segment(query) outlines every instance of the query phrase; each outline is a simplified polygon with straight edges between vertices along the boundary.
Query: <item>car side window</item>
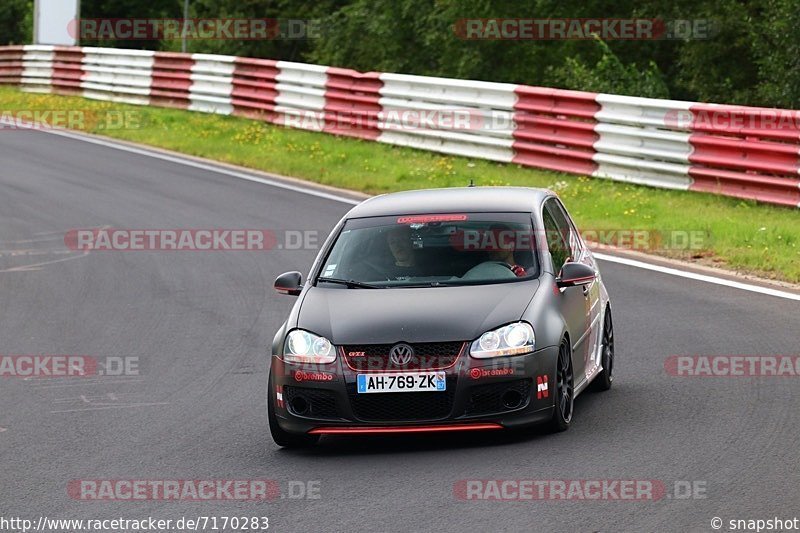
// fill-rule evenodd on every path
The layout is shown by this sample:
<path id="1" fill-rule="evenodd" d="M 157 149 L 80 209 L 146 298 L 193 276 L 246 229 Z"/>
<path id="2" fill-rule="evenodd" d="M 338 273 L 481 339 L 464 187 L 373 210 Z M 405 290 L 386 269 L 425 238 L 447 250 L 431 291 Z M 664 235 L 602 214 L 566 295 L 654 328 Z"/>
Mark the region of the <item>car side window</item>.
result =
<path id="1" fill-rule="evenodd" d="M 552 200 L 548 200 L 544 205 L 542 213 L 545 233 L 545 237 L 554 265 L 557 274 L 570 255 L 570 251 L 567 238 L 565 240 L 565 234 L 568 238 L 569 233 L 564 233 L 564 228 L 559 226 L 551 210 Z"/>
<path id="2" fill-rule="evenodd" d="M 577 261 L 580 259 L 582 252 L 581 240 L 574 225 L 561 202 L 556 199 L 552 199 L 550 204 L 554 211 L 554 215 L 557 225 L 564 231 L 565 239 L 569 245 L 572 260 Z"/>

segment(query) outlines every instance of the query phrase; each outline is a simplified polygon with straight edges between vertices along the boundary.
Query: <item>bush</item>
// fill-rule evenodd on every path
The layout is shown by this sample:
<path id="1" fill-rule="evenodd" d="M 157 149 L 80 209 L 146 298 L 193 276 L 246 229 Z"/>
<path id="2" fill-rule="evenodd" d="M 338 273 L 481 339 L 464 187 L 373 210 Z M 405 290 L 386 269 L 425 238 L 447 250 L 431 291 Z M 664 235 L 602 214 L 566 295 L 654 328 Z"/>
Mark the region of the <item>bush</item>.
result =
<path id="1" fill-rule="evenodd" d="M 564 65 L 551 69 L 553 77 L 560 86 L 567 88 L 588 91 L 657 98 L 669 98 L 669 90 L 658 67 L 653 61 L 649 61 L 646 68 L 640 69 L 636 63 L 623 64 L 606 43 L 597 37 L 596 42 L 601 52 L 600 59 L 593 65 L 589 65 L 581 57 L 571 57 L 567 58 Z"/>

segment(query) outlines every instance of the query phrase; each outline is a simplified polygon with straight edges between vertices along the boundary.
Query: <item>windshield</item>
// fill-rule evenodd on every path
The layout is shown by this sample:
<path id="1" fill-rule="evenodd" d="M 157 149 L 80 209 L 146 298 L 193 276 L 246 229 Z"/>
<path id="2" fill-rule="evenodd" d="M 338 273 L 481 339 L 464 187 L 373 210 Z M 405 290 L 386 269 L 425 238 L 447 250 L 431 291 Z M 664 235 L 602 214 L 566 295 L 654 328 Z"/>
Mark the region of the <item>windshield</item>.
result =
<path id="1" fill-rule="evenodd" d="M 511 282 L 538 277 L 538 265 L 530 215 L 526 213 L 471 213 L 467 214 L 416 215 L 352 219 L 347 221 L 331 250 L 319 275 L 318 282 L 355 288 L 382 287 L 443 286 Z"/>

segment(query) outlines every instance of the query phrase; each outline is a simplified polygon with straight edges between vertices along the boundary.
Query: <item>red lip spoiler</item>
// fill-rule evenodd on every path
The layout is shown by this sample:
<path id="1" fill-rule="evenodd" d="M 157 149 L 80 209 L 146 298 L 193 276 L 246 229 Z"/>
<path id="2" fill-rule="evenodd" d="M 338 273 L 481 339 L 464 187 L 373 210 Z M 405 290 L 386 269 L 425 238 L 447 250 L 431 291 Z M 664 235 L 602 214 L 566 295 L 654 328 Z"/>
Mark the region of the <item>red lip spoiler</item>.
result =
<path id="1" fill-rule="evenodd" d="M 350 426 L 332 427 L 321 427 L 310 430 L 308 434 L 327 435 L 377 434 L 400 433 L 428 433 L 462 431 L 489 430 L 494 430 L 503 429 L 502 425 L 495 423 L 464 423 L 462 424 L 440 425 L 414 426 L 395 426 L 373 427 L 354 427 Z"/>

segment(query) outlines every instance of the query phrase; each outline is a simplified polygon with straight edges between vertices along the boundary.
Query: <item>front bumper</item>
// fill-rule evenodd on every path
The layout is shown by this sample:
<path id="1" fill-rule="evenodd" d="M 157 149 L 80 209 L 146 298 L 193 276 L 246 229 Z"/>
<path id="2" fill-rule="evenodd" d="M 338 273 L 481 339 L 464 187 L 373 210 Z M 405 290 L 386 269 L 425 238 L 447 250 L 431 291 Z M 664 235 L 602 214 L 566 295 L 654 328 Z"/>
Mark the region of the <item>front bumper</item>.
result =
<path id="1" fill-rule="evenodd" d="M 480 360 L 469 357 L 466 343 L 455 364 L 446 369 L 447 390 L 442 392 L 414 392 L 358 394 L 356 390 L 357 371 L 353 370 L 340 357 L 332 364 L 312 366 L 288 363 L 276 356 L 272 357 L 271 371 L 273 386 L 267 393 L 273 395 L 276 418 L 281 428 L 290 433 L 343 434 L 431 432 L 516 428 L 546 422 L 552 417 L 555 391 L 555 375 L 558 347 L 543 348 L 531 354 Z"/>

